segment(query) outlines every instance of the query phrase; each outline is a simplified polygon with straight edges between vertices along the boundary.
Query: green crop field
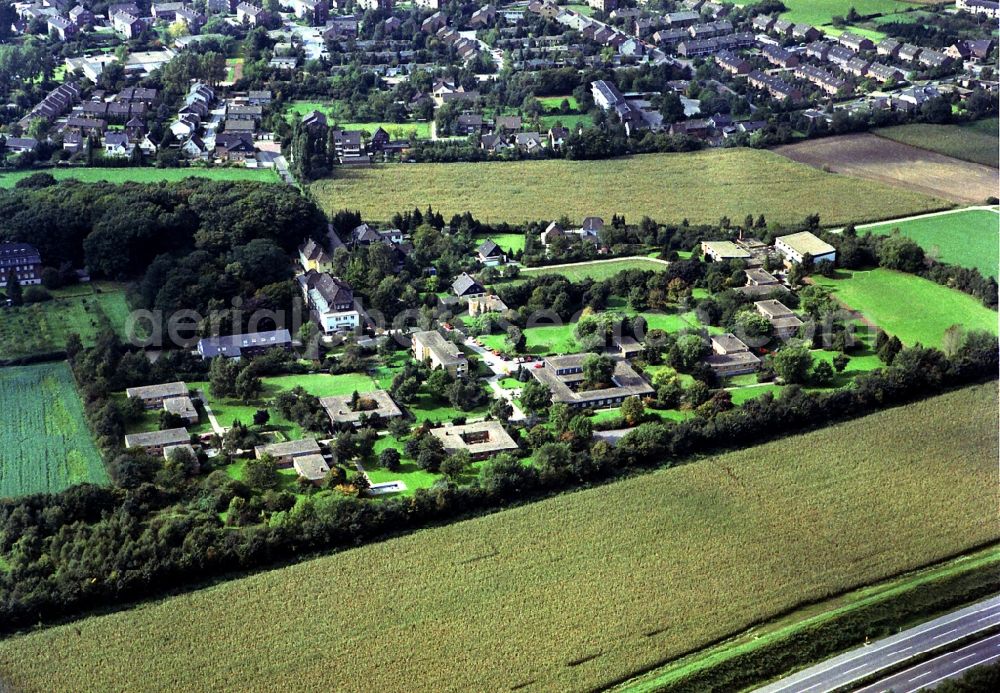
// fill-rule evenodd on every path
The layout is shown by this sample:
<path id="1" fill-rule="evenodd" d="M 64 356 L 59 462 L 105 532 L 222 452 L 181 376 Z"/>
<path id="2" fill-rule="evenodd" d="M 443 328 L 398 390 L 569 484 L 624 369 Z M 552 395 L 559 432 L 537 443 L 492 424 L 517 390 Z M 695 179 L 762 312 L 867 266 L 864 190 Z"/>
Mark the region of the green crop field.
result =
<path id="1" fill-rule="evenodd" d="M 997 334 L 997 312 L 987 308 L 971 296 L 916 276 L 884 269 L 876 269 L 862 272 L 838 272 L 836 279 L 813 276 L 815 283 L 832 289 L 835 297 L 849 307 L 858 311 L 888 333 L 897 336 L 906 346 L 919 342 L 926 346 L 941 347 L 945 330 L 958 323 L 968 330 L 977 329 Z"/>
<path id="2" fill-rule="evenodd" d="M 666 267 L 663 263 L 649 258 L 633 257 L 607 261 L 596 261 L 544 267 L 524 268 L 521 273 L 522 276 L 533 276 L 549 274 L 558 274 L 574 282 L 590 279 L 598 281 L 612 277 L 623 271 L 636 269 L 650 271 L 661 271 Z"/>
<path id="3" fill-rule="evenodd" d="M 0 324 L 0 360 L 63 350 L 69 333 L 78 333 L 85 345 L 91 345 L 105 318 L 120 335 L 124 336 L 129 310 L 125 297 L 124 289 L 119 285 L 104 282 L 70 287 L 54 293 L 55 298 L 49 301 L 5 309 Z"/>
<path id="4" fill-rule="evenodd" d="M 333 178 L 313 182 L 311 190 L 328 213 L 343 209 L 360 210 L 365 219 L 389 220 L 395 212 L 428 203 L 446 216 L 468 211 L 481 220 L 517 222 L 560 218 L 563 214 L 576 221 L 593 214 L 608 219 L 614 214 L 625 214 L 633 223 L 645 215 L 662 222 L 716 223 L 723 216 L 741 220 L 747 213 L 764 214 L 768 222 L 793 223 L 816 211 L 825 225 L 875 221 L 949 207 L 950 203 L 925 195 L 843 175 L 827 173 L 764 150 L 733 148 L 678 154 L 652 154 L 597 161 L 556 160 L 438 164 L 387 164 L 360 169 L 338 170 Z"/>
<path id="5" fill-rule="evenodd" d="M 118 184 L 128 182 L 141 183 L 174 182 L 190 177 L 207 178 L 215 180 L 234 181 L 249 181 L 277 183 L 279 179 L 273 169 L 254 169 L 238 167 L 216 167 L 212 168 L 194 167 L 161 169 L 149 167 L 135 168 L 93 168 L 79 167 L 21 171 L 0 173 L 0 188 L 11 188 L 18 181 L 34 173 L 41 172 L 49 173 L 58 180 L 71 179 L 86 183 L 107 182 Z"/>
<path id="6" fill-rule="evenodd" d="M 925 123 L 916 123 L 879 129 L 874 134 L 910 145 L 960 159 L 997 168 L 1000 161 L 1000 138 L 998 138 L 998 118 L 989 118 L 971 123 L 942 125 Z"/>
<path id="7" fill-rule="evenodd" d="M 79 482 L 106 483 L 108 479 L 101 459 L 85 420 L 82 403 L 75 389 L 70 369 L 65 362 L 0 369 L 0 408 L 3 424 L 0 428 L 0 497 L 13 496 L 43 492 L 57 492 Z"/>
<path id="8" fill-rule="evenodd" d="M 266 690 L 319 688 L 334 680 L 341 691 L 396 690 L 593 690 L 795 608 L 941 560 L 1000 537 L 995 520 L 998 454 L 996 390 L 990 383 L 768 444 L 321 558 L 113 613 L 10 638 L 0 643 L 0 668 L 13 689 L 27 691 L 131 690 Z M 348 608 L 363 594 L 364 608 Z"/>
<path id="9" fill-rule="evenodd" d="M 876 234 L 889 235 L 896 229 L 919 244 L 926 252 L 935 256 L 942 261 L 966 267 L 979 269 L 985 276 L 998 278 L 998 240 L 1000 236 L 1000 213 L 988 210 L 967 210 L 942 215 L 860 227 L 859 233 L 871 232 Z"/>

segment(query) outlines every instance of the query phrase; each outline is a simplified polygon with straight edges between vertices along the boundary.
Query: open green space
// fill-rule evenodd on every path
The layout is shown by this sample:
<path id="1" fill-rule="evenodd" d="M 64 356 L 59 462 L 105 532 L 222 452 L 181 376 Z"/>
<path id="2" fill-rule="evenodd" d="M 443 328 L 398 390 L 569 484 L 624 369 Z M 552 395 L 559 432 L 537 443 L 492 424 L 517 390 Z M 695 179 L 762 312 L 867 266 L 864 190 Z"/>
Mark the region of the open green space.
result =
<path id="1" fill-rule="evenodd" d="M 571 10 L 588 17 L 592 16 L 594 10 L 587 4 L 583 4 L 576 3 L 564 5 L 567 10 Z"/>
<path id="2" fill-rule="evenodd" d="M 649 258 L 639 257 L 634 257 L 608 261 L 597 261 L 540 267 L 530 267 L 522 269 L 521 276 L 532 276 L 548 274 L 558 274 L 573 282 L 577 282 L 587 279 L 598 281 L 610 278 L 623 271 L 636 269 L 648 271 L 661 271 L 666 267 L 663 263 Z"/>
<path id="3" fill-rule="evenodd" d="M 571 131 L 581 128 L 585 129 L 595 126 L 591 116 L 587 114 L 566 114 L 550 115 L 552 114 L 539 116 L 539 125 L 542 131 L 546 133 L 553 127 L 560 125 Z"/>
<path id="4" fill-rule="evenodd" d="M 0 188 L 11 188 L 18 181 L 34 173 L 41 172 L 49 173 L 58 180 L 71 179 L 86 183 L 107 182 L 118 184 L 129 182 L 138 183 L 174 182 L 190 177 L 209 178 L 214 180 L 233 181 L 251 181 L 277 183 L 279 179 L 273 169 L 255 169 L 240 167 L 193 167 L 171 168 L 135 167 L 107 168 L 87 167 L 57 168 L 0 172 Z"/>
<path id="5" fill-rule="evenodd" d="M 102 484 L 108 481 L 107 474 L 84 417 L 83 405 L 76 391 L 68 363 L 58 362 L 0 369 L 0 409 L 3 423 L 0 427 L 0 497 L 60 491 L 72 485 L 85 482 Z"/>
<path id="6" fill-rule="evenodd" d="M 850 8 L 854 7 L 859 14 L 863 16 L 875 14 L 895 13 L 913 7 L 913 5 L 899 0 L 782 0 L 788 11 L 782 13 L 780 17 L 796 23 L 807 23 L 817 27 L 830 23 L 834 16 L 846 16 Z"/>
<path id="7" fill-rule="evenodd" d="M 998 240 L 1000 236 L 1000 214 L 991 210 L 968 210 L 943 215 L 885 223 L 859 229 L 859 234 L 870 232 L 887 236 L 897 229 L 919 245 L 930 255 L 941 261 L 965 267 L 978 269 L 984 276 L 998 278 Z"/>
<path id="8" fill-rule="evenodd" d="M 317 689 L 333 679 L 344 692 L 382 689 L 459 690 L 530 688 L 536 690 L 593 690 L 811 603 L 891 578 L 996 540 L 997 404 L 995 386 L 988 383 L 824 429 L 631 479 L 320 558 L 110 614 L 101 615 L 0 641 L 0 667 L 15 690 L 159 690 L 166 680 L 179 690 L 242 689 Z M 330 605 L 353 603 L 363 593 L 367 608 L 335 608 Z"/>
<path id="9" fill-rule="evenodd" d="M 210 408 L 221 426 L 228 428 L 237 420 L 246 425 L 252 424 L 254 414 L 260 409 L 267 409 L 270 417 L 268 427 L 279 432 L 288 440 L 303 438 L 304 433 L 299 425 L 284 418 L 270 403 L 279 393 L 301 386 L 308 392 L 318 397 L 348 395 L 355 391 L 362 393 L 378 389 L 378 385 L 370 376 L 354 373 L 336 375 L 318 374 L 275 376 L 263 378 L 263 392 L 257 400 L 247 403 L 231 399 L 219 399 L 212 396 L 209 383 L 204 381 L 188 382 L 189 388 L 202 391 Z"/>
<path id="10" fill-rule="evenodd" d="M 580 107 L 575 97 L 571 95 L 564 95 L 562 96 L 548 96 L 538 97 L 539 102 L 543 108 L 548 110 L 561 108 L 562 103 L 564 100 L 568 102 L 569 108 L 575 111 Z"/>
<path id="11" fill-rule="evenodd" d="M 967 330 L 984 330 L 997 335 L 997 313 L 984 306 L 973 297 L 914 275 L 879 268 L 874 270 L 853 272 L 839 271 L 833 279 L 814 275 L 814 283 L 832 289 L 836 298 L 847 306 L 862 313 L 866 318 L 890 334 L 896 336 L 906 345 L 911 346 L 918 342 L 926 346 L 941 347 L 945 330 L 954 325 L 960 325 Z"/>
<path id="12" fill-rule="evenodd" d="M 733 148 L 676 154 L 652 154 L 597 161 L 543 160 L 441 164 L 391 164 L 337 171 L 334 177 L 314 182 L 310 188 L 323 209 L 332 213 L 342 209 L 359 210 L 367 220 L 389 220 L 398 211 L 412 208 L 415 200 L 425 201 L 446 217 L 468 211 L 479 219 L 500 218 L 513 222 L 560 218 L 564 215 L 577 222 L 592 214 L 609 220 L 613 214 L 625 214 L 631 222 L 647 216 L 661 222 L 717 223 L 722 216 L 742 220 L 748 213 L 763 214 L 770 223 L 799 223 L 808 213 L 818 213 L 825 226 L 874 221 L 951 207 L 950 203 L 926 195 L 844 175 L 828 173 L 764 150 Z"/>
<path id="13" fill-rule="evenodd" d="M 48 301 L 4 309 L 0 315 L 0 360 L 64 350 L 69 333 L 79 334 L 84 345 L 92 345 L 102 326 L 108 324 L 124 338 L 129 311 L 123 286 L 105 282 L 74 286 L 53 292 L 54 299 Z"/>
<path id="14" fill-rule="evenodd" d="M 874 131 L 877 135 L 913 146 L 972 162 L 997 168 L 1000 163 L 1000 140 L 998 136 L 998 119 L 994 117 L 963 124 L 943 124 L 915 123 L 878 129 Z"/>
<path id="15" fill-rule="evenodd" d="M 488 239 L 492 240 L 509 254 L 524 250 L 525 244 L 525 238 L 524 234 L 516 233 L 499 233 L 491 235 L 476 237 L 473 242 L 477 245 Z"/>
<path id="16" fill-rule="evenodd" d="M 318 111 L 327 116 L 329 125 L 337 124 L 340 128 L 350 130 L 365 130 L 372 134 L 379 126 L 386 130 L 393 139 L 404 139 L 409 137 L 411 132 L 416 131 L 418 139 L 430 139 L 430 123 L 425 121 L 413 121 L 400 123 L 371 121 L 372 122 L 355 122 L 351 120 L 345 106 L 337 101 L 322 102 L 318 101 L 300 101 L 291 101 L 286 110 L 286 116 L 290 119 L 295 115 L 304 116 L 313 111 Z"/>

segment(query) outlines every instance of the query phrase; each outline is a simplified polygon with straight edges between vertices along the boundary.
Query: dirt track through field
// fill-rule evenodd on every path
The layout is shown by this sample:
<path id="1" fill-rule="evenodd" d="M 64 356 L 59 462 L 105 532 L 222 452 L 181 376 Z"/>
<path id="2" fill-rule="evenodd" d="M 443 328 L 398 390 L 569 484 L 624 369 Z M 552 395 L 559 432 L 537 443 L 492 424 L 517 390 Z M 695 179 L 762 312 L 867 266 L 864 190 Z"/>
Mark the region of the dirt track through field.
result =
<path id="1" fill-rule="evenodd" d="M 855 134 L 828 138 L 778 147 L 774 151 L 792 160 L 819 168 L 825 167 L 834 172 L 864 178 L 962 203 L 982 202 L 989 197 L 998 195 L 998 171 L 989 167 L 963 161 L 869 134 Z"/>

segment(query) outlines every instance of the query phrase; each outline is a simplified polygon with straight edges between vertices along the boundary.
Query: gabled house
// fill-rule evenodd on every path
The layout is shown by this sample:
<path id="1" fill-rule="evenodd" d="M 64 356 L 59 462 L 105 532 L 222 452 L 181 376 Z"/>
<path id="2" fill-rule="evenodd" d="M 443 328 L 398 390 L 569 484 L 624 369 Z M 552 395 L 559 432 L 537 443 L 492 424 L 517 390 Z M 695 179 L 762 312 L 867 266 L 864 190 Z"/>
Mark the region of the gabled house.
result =
<path id="1" fill-rule="evenodd" d="M 506 262 L 507 258 L 506 253 L 492 239 L 487 239 L 481 243 L 477 250 L 477 258 L 480 263 L 489 266 L 494 266 Z"/>
<path id="2" fill-rule="evenodd" d="M 297 281 L 316 321 L 325 334 L 331 334 L 356 329 L 360 324 L 360 313 L 356 307 L 352 288 L 345 282 L 327 273 L 310 270 L 297 277 Z"/>
<path id="3" fill-rule="evenodd" d="M 467 273 L 463 273 L 454 280 L 452 287 L 452 291 L 457 298 L 462 299 L 466 299 L 484 296 L 486 292 L 485 288 Z"/>
<path id="4" fill-rule="evenodd" d="M 332 271 L 332 258 L 324 247 L 311 238 L 298 248 L 298 253 L 299 261 L 305 271 L 328 272 Z"/>

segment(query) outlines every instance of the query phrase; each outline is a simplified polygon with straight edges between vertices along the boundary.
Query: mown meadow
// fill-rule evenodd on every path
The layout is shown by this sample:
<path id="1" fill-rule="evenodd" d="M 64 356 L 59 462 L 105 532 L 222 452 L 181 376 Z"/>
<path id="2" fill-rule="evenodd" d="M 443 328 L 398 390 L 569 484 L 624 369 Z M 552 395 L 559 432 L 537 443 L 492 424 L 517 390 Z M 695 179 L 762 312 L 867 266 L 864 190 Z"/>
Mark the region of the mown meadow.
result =
<path id="1" fill-rule="evenodd" d="M 216 167 L 212 168 L 198 167 L 173 168 L 131 167 L 91 168 L 87 167 L 65 167 L 40 170 L 27 170 L 0 173 L 0 188 L 11 188 L 20 180 L 34 173 L 43 172 L 51 175 L 57 180 L 76 180 L 84 183 L 107 182 L 118 184 L 129 182 L 141 183 L 174 182 L 190 177 L 208 178 L 213 180 L 230 181 L 249 181 L 278 183 L 279 179 L 273 169 L 254 169 L 239 167 Z"/>
<path id="2" fill-rule="evenodd" d="M 82 403 L 75 389 L 71 372 L 66 362 L 0 368 L 0 409 L 3 423 L 0 427 L 0 497 L 60 491 L 71 485 L 84 482 L 107 483 L 107 474 L 84 418 Z"/>
<path id="3" fill-rule="evenodd" d="M 192 593 L 12 638 L 0 643 L 0 670 L 14 689 L 28 691 L 131 690 L 301 690 L 333 685 L 339 690 L 590 690 L 806 604 L 996 541 L 995 504 L 998 412 L 995 385 L 987 383 L 840 425 L 400 538 L 229 582 Z"/>
<path id="4" fill-rule="evenodd" d="M 636 222 L 646 215 L 660 222 L 717 223 L 723 215 L 739 221 L 749 214 L 763 214 L 769 222 L 798 223 L 808 214 L 819 213 L 822 223 L 832 225 L 880 220 L 948 207 L 950 203 L 925 195 L 843 175 L 833 174 L 795 162 L 772 152 L 741 147 L 679 154 L 651 154 L 597 161 L 543 160 L 441 164 L 385 164 L 362 169 L 338 170 L 334 177 L 314 182 L 311 189 L 320 205 L 330 214 L 342 209 L 358 210 L 369 220 L 389 220 L 397 211 L 430 205 L 446 217 L 468 211 L 484 222 L 557 219 L 565 215 L 576 223 L 591 215 L 608 219 L 624 210 L 628 221 Z"/>

